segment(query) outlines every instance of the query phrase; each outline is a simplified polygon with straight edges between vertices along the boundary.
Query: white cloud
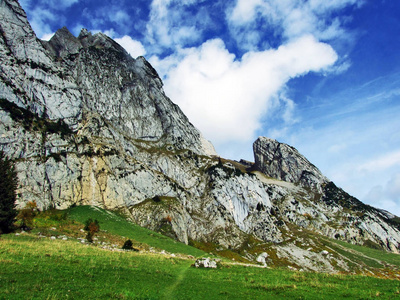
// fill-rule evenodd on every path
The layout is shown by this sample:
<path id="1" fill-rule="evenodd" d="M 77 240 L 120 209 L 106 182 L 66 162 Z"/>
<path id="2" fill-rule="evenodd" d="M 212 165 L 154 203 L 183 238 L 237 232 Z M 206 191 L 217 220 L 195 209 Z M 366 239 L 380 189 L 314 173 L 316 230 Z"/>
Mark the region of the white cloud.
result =
<path id="1" fill-rule="evenodd" d="M 45 34 L 39 39 L 43 40 L 48 41 L 52 38 L 55 33 L 54 32 L 52 33 Z"/>
<path id="2" fill-rule="evenodd" d="M 141 42 L 134 40 L 129 36 L 126 35 L 121 38 L 115 38 L 115 41 L 125 48 L 126 51 L 134 58 L 145 55 L 146 51 L 144 47 Z"/>
<path id="3" fill-rule="evenodd" d="M 189 118 L 203 133 L 207 138 L 212 140 L 216 145 L 233 141 L 252 141 L 255 135 L 256 130 L 260 128 L 261 116 L 280 106 L 279 101 L 275 96 L 285 85 L 289 79 L 302 75 L 311 71 L 319 71 L 333 64 L 337 60 L 337 55 L 329 45 L 317 41 L 311 36 L 305 36 L 276 49 L 259 52 L 248 52 L 239 60 L 225 48 L 224 42 L 219 39 L 209 40 L 200 47 L 182 50 L 178 56 L 167 59 L 168 67 L 163 69 L 164 60 L 151 59 L 157 70 L 162 70 L 166 73 L 165 84 L 165 90 L 174 102 L 178 104 Z M 294 119 L 291 115 L 295 104 L 289 99 L 284 97 L 281 104 L 286 107 L 283 117 L 288 121 Z"/>
<path id="4" fill-rule="evenodd" d="M 149 21 L 146 26 L 146 38 L 149 44 L 151 44 L 154 53 L 161 52 L 166 49 L 172 49 L 176 50 L 192 44 L 200 39 L 202 35 L 202 32 L 207 25 L 205 22 L 210 20 L 209 19 L 206 11 L 202 10 L 192 9 L 190 12 L 185 9 L 197 3 L 194 1 L 166 0 L 153 0 L 150 7 Z"/>
<path id="5" fill-rule="evenodd" d="M 238 0 L 234 8 L 228 8 L 227 17 L 233 37 L 236 37 L 239 47 L 245 49 L 249 49 L 248 40 L 246 34 L 242 34 L 243 30 L 247 33 L 251 23 L 256 27 L 263 23 L 268 24 L 267 28 L 272 28 L 275 34 L 281 34 L 285 39 L 289 40 L 300 37 L 306 34 L 312 34 L 317 38 L 323 40 L 343 39 L 344 40 L 351 38 L 347 32 L 343 30 L 342 25 L 347 21 L 346 17 L 332 17 L 332 13 L 345 7 L 358 4 L 361 5 L 364 0 L 336 0 L 332 1 L 320 0 L 299 1 L 297 0 Z"/>

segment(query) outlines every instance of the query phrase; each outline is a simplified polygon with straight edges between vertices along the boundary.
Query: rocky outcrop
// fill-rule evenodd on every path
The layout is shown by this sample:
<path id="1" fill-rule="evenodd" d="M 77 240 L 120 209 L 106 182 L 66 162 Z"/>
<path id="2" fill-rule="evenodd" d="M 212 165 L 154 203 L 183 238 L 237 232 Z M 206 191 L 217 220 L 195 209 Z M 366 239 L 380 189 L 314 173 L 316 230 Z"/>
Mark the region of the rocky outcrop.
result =
<path id="1" fill-rule="evenodd" d="M 329 181 L 319 170 L 294 148 L 288 145 L 266 137 L 260 137 L 253 143 L 253 148 L 255 160 L 255 167 L 268 176 L 285 181 L 290 182 L 321 191 L 321 186 Z"/>
<path id="2" fill-rule="evenodd" d="M 224 249 L 247 249 L 252 242 L 267 245 L 275 244 L 284 254 L 283 246 L 294 241 L 293 229 L 304 230 L 359 244 L 367 243 L 393 251 L 399 251 L 400 231 L 393 215 L 366 206 L 337 187 L 325 177 L 294 148 L 266 138 L 260 138 L 254 143 L 255 163 L 230 161 L 217 157 L 213 147 L 189 121 L 179 108 L 165 95 L 158 74 L 143 57 L 135 59 L 110 38 L 100 33 L 93 35 L 84 28 L 76 38 L 65 28 L 60 29 L 48 43 L 37 39 L 17 1 L 5 0 L 0 3 L 0 146 L 16 163 L 19 179 L 18 200 L 21 207 L 28 201 L 36 200 L 40 208 L 52 207 L 65 208 L 73 204 L 89 204 L 120 211 L 135 222 L 186 243 L 205 242 L 218 245 Z"/>
<path id="3" fill-rule="evenodd" d="M 284 213 L 283 219 L 288 222 L 294 223 L 301 227 L 311 229 L 333 238 L 340 239 L 359 244 L 377 243 L 382 247 L 395 252 L 399 252 L 399 233 L 400 225 L 395 220 L 394 216 L 381 211 L 365 204 L 345 192 L 322 174 L 318 169 L 294 148 L 288 145 L 266 137 L 259 137 L 253 144 L 255 164 L 252 168 L 259 170 L 266 176 L 282 180 L 294 185 L 286 185 L 291 191 L 287 197 L 281 202 L 276 204 Z"/>

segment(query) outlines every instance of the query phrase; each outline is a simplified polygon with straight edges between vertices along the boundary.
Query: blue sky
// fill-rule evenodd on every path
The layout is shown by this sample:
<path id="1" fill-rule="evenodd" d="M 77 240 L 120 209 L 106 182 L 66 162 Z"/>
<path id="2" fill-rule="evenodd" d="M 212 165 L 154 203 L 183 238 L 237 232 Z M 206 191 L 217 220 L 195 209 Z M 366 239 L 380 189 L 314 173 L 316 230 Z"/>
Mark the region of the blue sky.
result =
<path id="1" fill-rule="evenodd" d="M 78 35 L 82 27 L 94 32 L 104 32 L 122 45 L 134 57 L 143 55 L 152 63 L 164 81 L 166 94 L 181 107 L 191 121 L 216 147 L 218 153 L 226 158 L 252 160 L 252 142 L 259 136 L 268 136 L 294 146 L 335 183 L 364 202 L 400 215 L 400 19 L 400 1 L 390 0 L 212 0 L 108 0 L 20 0 L 38 37 L 48 39 L 59 28 L 67 26 L 74 35 Z"/>

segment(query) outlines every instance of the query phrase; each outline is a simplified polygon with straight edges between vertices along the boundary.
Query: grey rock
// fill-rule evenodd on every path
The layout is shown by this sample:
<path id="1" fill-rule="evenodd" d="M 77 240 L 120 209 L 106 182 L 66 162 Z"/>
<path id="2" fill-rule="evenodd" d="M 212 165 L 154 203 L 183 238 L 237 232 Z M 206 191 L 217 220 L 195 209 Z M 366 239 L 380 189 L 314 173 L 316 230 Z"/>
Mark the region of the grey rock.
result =
<path id="1" fill-rule="evenodd" d="M 201 258 L 196 260 L 194 266 L 197 268 L 209 268 L 216 269 L 217 267 L 217 261 L 213 259 L 207 258 Z"/>
<path id="2" fill-rule="evenodd" d="M 255 159 L 255 167 L 268 176 L 278 179 L 302 185 L 303 186 L 319 190 L 321 189 L 321 185 L 329 181 L 319 170 L 294 148 L 288 145 L 266 137 L 260 137 L 254 142 L 253 147 Z"/>
<path id="3" fill-rule="evenodd" d="M 266 259 L 267 259 L 269 255 L 265 252 L 264 252 L 260 254 L 259 254 L 256 259 L 256 261 L 264 265 L 265 267 L 266 265 Z"/>

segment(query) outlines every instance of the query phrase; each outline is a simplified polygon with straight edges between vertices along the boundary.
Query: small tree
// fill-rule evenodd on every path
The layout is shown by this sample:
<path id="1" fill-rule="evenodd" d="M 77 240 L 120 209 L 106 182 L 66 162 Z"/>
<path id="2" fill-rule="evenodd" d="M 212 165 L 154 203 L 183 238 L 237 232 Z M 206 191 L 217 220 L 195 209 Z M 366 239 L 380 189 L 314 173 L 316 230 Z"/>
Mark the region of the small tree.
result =
<path id="1" fill-rule="evenodd" d="M 93 238 L 96 232 L 97 233 L 100 229 L 100 228 L 98 220 L 94 220 L 91 218 L 90 218 L 85 221 L 85 225 L 84 230 L 88 232 L 87 233 L 86 239 L 91 243 L 93 242 Z"/>
<path id="2" fill-rule="evenodd" d="M 14 229 L 13 224 L 18 213 L 16 209 L 16 191 L 18 183 L 17 173 L 14 165 L 12 161 L 6 157 L 3 151 L 0 151 L 0 233 L 6 233 L 10 232 Z"/>

